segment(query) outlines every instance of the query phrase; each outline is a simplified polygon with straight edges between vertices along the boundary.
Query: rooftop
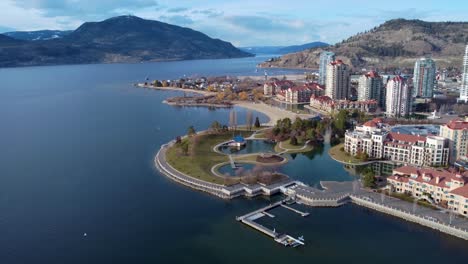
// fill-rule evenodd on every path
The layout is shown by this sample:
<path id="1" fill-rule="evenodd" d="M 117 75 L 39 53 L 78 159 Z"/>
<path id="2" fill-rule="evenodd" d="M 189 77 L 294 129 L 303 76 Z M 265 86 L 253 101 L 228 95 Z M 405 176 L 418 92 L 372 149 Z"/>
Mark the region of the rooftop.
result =
<path id="1" fill-rule="evenodd" d="M 461 119 L 455 119 L 450 121 L 445 125 L 449 128 L 453 130 L 461 130 L 468 129 L 468 122 L 465 118 L 465 120 Z"/>
<path id="2" fill-rule="evenodd" d="M 426 141 L 426 137 L 417 135 L 418 136 L 414 135 L 403 134 L 391 132 L 392 133 L 389 133 L 388 139 L 393 140 L 401 141 L 406 142 L 410 142 L 415 143 L 423 141 L 425 142 Z"/>

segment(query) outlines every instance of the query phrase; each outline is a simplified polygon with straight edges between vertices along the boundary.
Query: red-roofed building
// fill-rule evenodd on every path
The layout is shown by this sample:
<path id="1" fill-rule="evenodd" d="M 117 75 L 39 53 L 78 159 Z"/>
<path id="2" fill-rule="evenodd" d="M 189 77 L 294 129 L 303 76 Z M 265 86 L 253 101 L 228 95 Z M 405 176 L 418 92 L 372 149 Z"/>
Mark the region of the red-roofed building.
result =
<path id="1" fill-rule="evenodd" d="M 373 100 L 360 101 L 338 100 L 333 100 L 328 96 L 318 96 L 314 94 L 310 99 L 310 105 L 311 107 L 325 112 L 330 113 L 334 111 L 345 110 L 354 110 L 356 109 L 365 112 L 375 112 L 378 105 L 377 101 Z"/>
<path id="2" fill-rule="evenodd" d="M 278 94 L 282 94 L 283 96 L 285 95 L 285 91 L 290 88 L 295 86 L 295 83 L 289 80 L 273 80 L 275 81 L 265 83 L 264 86 L 264 95 L 267 96 L 272 96 Z"/>
<path id="3" fill-rule="evenodd" d="M 440 136 L 448 138 L 450 142 L 451 151 L 450 155 L 451 155 L 450 161 L 454 162 L 458 160 L 468 160 L 467 156 L 468 154 L 468 118 L 463 119 L 455 119 L 440 127 Z"/>
<path id="4" fill-rule="evenodd" d="M 387 180 L 388 187 L 393 191 L 410 195 L 437 203 L 447 207 L 457 213 L 464 215 L 468 215 L 468 173 L 463 174 L 455 172 L 451 172 L 446 170 L 439 170 L 427 168 L 418 168 L 410 166 L 404 166 L 393 170 L 393 176 L 388 177 Z"/>
<path id="5" fill-rule="evenodd" d="M 290 88 L 285 91 L 285 101 L 289 103 L 295 104 L 304 103 L 309 103 L 311 95 L 312 95 L 312 90 L 310 89 L 306 86 L 295 86 Z"/>
<path id="6" fill-rule="evenodd" d="M 372 120 L 367 122 L 363 126 L 359 126 L 353 131 L 347 131 L 345 134 L 345 151 L 354 156 L 360 153 L 367 153 L 370 158 L 389 160 L 403 164 L 408 164 L 420 166 L 444 166 L 448 164 L 449 158 L 449 143 L 446 138 L 435 136 L 426 137 L 406 134 L 394 133 L 389 133 L 381 128 L 381 123 Z"/>

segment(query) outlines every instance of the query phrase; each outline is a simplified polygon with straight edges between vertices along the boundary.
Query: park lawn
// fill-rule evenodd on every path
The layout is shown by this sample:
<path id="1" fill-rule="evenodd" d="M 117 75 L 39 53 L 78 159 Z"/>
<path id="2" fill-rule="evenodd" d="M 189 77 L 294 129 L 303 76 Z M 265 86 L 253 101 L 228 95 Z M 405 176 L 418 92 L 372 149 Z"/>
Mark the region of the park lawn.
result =
<path id="1" fill-rule="evenodd" d="M 241 161 L 248 162 L 257 162 L 258 153 L 254 153 L 256 154 L 247 155 L 243 155 L 239 157 L 233 156 L 234 160 L 237 162 L 243 162 Z"/>
<path id="2" fill-rule="evenodd" d="M 341 148 L 345 146 L 344 145 L 343 143 L 330 148 L 329 153 L 332 157 L 340 161 L 350 163 L 359 163 L 363 162 L 362 160 L 358 159 L 347 153 L 343 150 L 342 152 Z"/>
<path id="3" fill-rule="evenodd" d="M 232 132 L 228 132 L 221 134 L 209 134 L 197 135 L 196 145 L 192 155 L 182 155 L 176 145 L 169 148 L 166 154 L 166 158 L 168 163 L 180 172 L 207 182 L 230 185 L 235 183 L 232 179 L 219 177 L 212 174 L 210 169 L 215 165 L 224 162 L 228 162 L 229 160 L 228 156 L 217 153 L 213 151 L 213 147 L 218 144 L 232 139 Z M 244 136 L 248 136 L 252 133 L 248 131 L 236 132 L 236 135 L 240 134 Z"/>
<path id="4" fill-rule="evenodd" d="M 285 151 L 286 149 L 288 150 L 287 153 L 300 153 L 309 152 L 313 150 L 313 146 L 309 145 L 306 146 L 306 148 L 302 149 L 304 146 L 305 142 L 299 141 L 297 146 L 293 145 L 290 144 L 290 140 L 289 139 L 281 142 L 281 146 L 282 148 L 279 147 L 280 143 L 277 143 L 274 148 L 275 152 L 279 153 Z"/>

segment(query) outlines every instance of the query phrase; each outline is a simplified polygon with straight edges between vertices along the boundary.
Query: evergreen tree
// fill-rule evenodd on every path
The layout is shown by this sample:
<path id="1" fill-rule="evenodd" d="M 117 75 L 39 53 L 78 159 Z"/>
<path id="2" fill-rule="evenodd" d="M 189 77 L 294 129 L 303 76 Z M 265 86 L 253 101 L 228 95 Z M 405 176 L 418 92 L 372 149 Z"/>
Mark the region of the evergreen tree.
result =
<path id="1" fill-rule="evenodd" d="M 255 124 L 254 124 L 256 128 L 259 128 L 261 126 L 260 123 L 259 119 L 260 118 L 256 117 L 255 122 Z"/>

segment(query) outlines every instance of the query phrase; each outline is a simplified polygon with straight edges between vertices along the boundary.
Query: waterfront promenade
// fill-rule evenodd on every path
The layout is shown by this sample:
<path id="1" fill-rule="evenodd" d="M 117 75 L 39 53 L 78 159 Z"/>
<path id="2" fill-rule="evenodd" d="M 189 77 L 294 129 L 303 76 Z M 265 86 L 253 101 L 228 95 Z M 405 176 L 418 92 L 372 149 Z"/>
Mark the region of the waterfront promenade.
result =
<path id="1" fill-rule="evenodd" d="M 321 182 L 322 190 L 308 186 L 298 181 L 289 180 L 267 186 L 258 184 L 250 185 L 238 184 L 231 186 L 227 186 L 206 182 L 186 175 L 176 170 L 165 161 L 165 155 L 167 148 L 170 144 L 166 144 L 161 147 L 155 158 L 155 165 L 163 174 L 180 183 L 192 188 L 212 194 L 224 199 L 230 199 L 241 196 L 252 197 L 260 195 L 266 195 L 268 196 L 281 193 L 296 199 L 299 202 L 309 206 L 330 207 L 338 207 L 350 202 L 374 210 L 401 218 L 463 239 L 468 240 L 468 219 L 445 211 L 437 210 L 421 206 L 416 203 L 411 203 L 361 188 L 361 184 L 357 181 L 351 182 Z"/>
<path id="2" fill-rule="evenodd" d="M 307 186 L 301 186 L 293 187 L 288 189 L 288 194 L 293 196 L 304 204 L 311 206 L 326 207 L 337 207 L 349 203 L 353 203 L 374 210 L 401 218 L 411 222 L 417 223 L 425 226 L 463 239 L 468 240 L 468 219 L 446 211 L 434 209 L 422 206 L 416 203 L 411 203 L 379 193 L 362 188 L 360 183 L 356 181 L 354 182 L 321 182 L 322 187 L 326 190 L 320 190 Z"/>

